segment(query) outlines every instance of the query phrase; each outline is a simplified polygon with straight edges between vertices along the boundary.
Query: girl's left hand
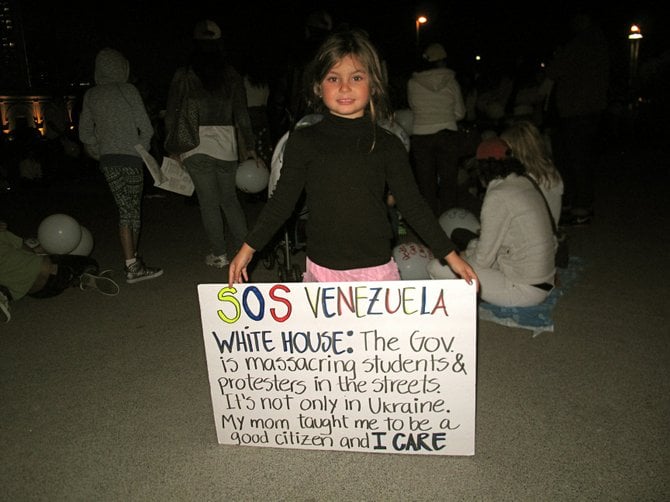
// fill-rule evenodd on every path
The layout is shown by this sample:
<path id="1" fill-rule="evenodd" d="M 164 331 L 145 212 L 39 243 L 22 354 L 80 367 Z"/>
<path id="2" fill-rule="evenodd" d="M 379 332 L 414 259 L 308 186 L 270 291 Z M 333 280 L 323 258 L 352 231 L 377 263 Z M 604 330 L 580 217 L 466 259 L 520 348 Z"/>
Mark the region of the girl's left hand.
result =
<path id="1" fill-rule="evenodd" d="M 457 251 L 451 251 L 445 258 L 445 260 L 455 274 L 456 274 L 470 284 L 475 280 L 477 287 L 478 292 L 479 290 L 479 280 L 473 268 L 459 255 Z"/>

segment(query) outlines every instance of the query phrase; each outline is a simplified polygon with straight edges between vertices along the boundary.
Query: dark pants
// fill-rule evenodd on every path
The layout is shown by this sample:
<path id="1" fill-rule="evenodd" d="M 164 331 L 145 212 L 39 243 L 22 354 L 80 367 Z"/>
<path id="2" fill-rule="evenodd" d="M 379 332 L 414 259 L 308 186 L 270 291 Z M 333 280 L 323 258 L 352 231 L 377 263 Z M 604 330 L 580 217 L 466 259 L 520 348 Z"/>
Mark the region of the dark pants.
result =
<path id="1" fill-rule="evenodd" d="M 559 124 L 552 137 L 552 147 L 554 160 L 560 172 L 564 182 L 563 206 L 591 210 L 594 202 L 594 175 L 598 161 L 599 137 L 601 118 L 599 114 L 559 119 Z"/>
<path id="2" fill-rule="evenodd" d="M 419 190 L 437 217 L 447 210 L 458 206 L 458 165 L 462 149 L 462 135 L 458 132 L 445 129 L 431 135 L 411 135 L 411 150 L 416 180 Z"/>

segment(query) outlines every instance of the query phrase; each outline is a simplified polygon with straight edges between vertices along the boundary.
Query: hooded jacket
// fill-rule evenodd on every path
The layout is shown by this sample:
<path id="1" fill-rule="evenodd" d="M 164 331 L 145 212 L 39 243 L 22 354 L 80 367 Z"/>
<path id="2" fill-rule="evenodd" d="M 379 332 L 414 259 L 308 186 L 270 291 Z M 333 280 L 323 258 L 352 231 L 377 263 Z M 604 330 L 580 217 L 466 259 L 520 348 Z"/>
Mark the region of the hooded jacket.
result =
<path id="1" fill-rule="evenodd" d="M 454 131 L 458 130 L 457 122 L 465 117 L 466 110 L 460 87 L 455 77 L 455 72 L 447 68 L 435 68 L 424 71 L 414 73 L 408 83 L 408 101 L 413 114 L 413 135 L 425 135 L 432 134 L 444 129 L 448 129 Z"/>
<path id="2" fill-rule="evenodd" d="M 94 74 L 96 85 L 85 92 L 79 126 L 79 138 L 86 145 L 96 145 L 99 155 L 120 154 L 140 157 L 134 146 L 140 144 L 148 151 L 150 147 L 150 141 L 154 131 L 142 99 L 136 87 L 128 82 L 129 72 L 129 61 L 118 51 L 111 49 L 103 49 L 96 56 Z"/>

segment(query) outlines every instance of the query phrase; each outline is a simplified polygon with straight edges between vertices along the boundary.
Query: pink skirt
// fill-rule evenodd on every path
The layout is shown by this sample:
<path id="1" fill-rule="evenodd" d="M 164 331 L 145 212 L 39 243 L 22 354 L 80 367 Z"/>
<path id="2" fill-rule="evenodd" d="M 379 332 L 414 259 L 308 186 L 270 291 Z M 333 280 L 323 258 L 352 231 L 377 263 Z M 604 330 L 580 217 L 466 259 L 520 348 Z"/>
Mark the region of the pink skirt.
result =
<path id="1" fill-rule="evenodd" d="M 400 280 L 400 276 L 398 268 L 393 258 L 388 263 L 378 266 L 344 270 L 335 270 L 317 265 L 308 258 L 306 258 L 306 270 L 303 276 L 303 282 L 352 282 L 375 281 L 385 281 Z"/>

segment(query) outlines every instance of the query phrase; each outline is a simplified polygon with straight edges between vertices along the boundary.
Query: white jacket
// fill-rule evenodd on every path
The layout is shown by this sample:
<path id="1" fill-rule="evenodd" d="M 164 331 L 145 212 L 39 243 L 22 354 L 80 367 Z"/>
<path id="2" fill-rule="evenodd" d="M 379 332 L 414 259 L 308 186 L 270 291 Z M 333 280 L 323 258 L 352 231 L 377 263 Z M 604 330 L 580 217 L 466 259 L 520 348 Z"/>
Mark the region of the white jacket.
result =
<path id="1" fill-rule="evenodd" d="M 444 129 L 457 130 L 457 122 L 465 118 L 466 110 L 460 87 L 455 77 L 454 71 L 447 68 L 436 68 L 414 73 L 408 82 L 408 101 L 413 114 L 413 135 L 425 135 L 432 134 Z"/>
<path id="2" fill-rule="evenodd" d="M 539 193 L 527 179 L 511 174 L 504 179 L 495 179 L 488 184 L 481 211 L 481 228 L 479 238 L 470 242 L 463 257 L 476 268 L 490 268 L 499 270 L 514 283 L 529 284 L 553 283 L 555 271 L 554 261 L 556 242 L 545 205 Z"/>

